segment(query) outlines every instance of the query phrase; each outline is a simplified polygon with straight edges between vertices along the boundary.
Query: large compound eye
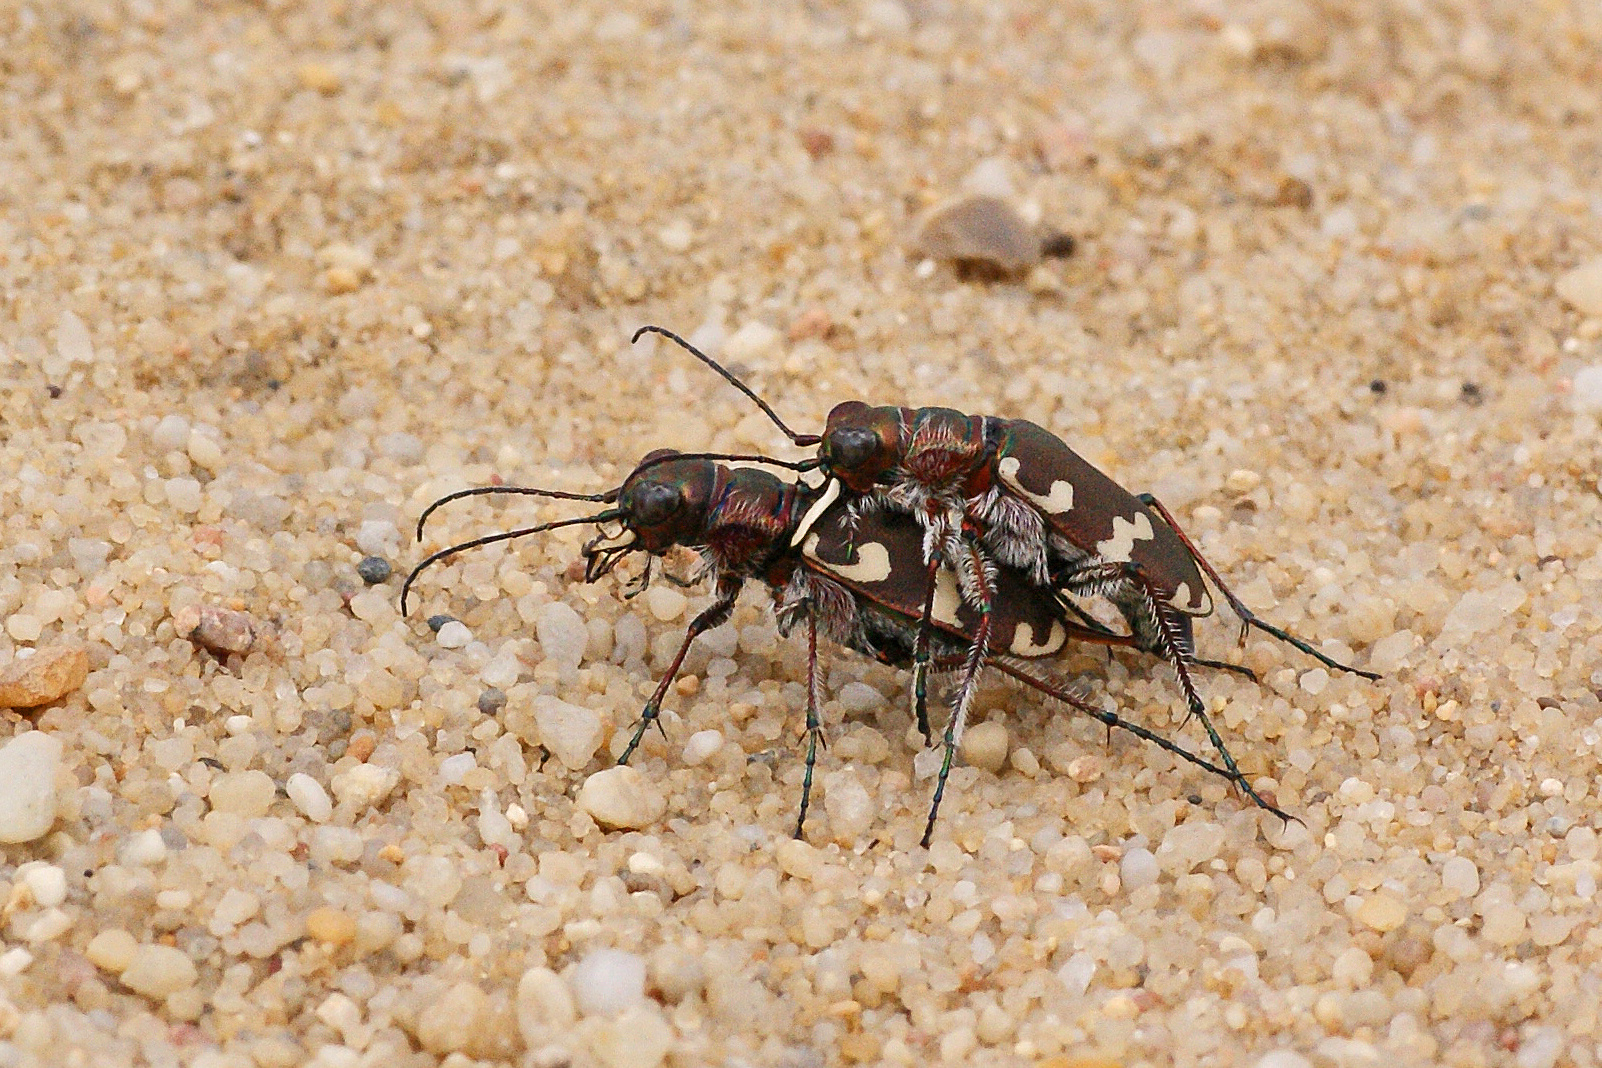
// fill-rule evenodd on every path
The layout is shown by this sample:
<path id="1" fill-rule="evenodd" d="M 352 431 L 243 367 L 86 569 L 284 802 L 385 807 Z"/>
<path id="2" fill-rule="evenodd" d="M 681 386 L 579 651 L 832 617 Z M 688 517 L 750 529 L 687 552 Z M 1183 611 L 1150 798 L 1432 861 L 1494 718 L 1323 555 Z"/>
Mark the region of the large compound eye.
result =
<path id="1" fill-rule="evenodd" d="M 826 461 L 835 468 L 851 471 L 864 467 L 881 448 L 880 438 L 872 430 L 862 427 L 842 427 L 828 433 L 825 438 L 824 448 Z"/>
<path id="2" fill-rule="evenodd" d="M 632 488 L 627 506 L 628 517 L 632 524 L 645 527 L 655 527 L 669 520 L 679 511 L 683 500 L 679 487 L 659 482 L 645 482 Z"/>

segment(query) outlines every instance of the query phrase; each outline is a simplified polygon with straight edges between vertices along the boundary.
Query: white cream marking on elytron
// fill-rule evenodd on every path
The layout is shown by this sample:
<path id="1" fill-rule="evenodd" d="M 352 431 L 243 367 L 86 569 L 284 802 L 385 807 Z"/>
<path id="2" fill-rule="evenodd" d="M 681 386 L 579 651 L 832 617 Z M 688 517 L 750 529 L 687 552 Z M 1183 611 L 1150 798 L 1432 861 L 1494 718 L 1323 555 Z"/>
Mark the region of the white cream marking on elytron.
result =
<path id="1" fill-rule="evenodd" d="M 1022 461 L 1017 457 L 1009 456 L 1001 459 L 997 467 L 1002 481 L 1012 490 L 1050 515 L 1062 515 L 1072 511 L 1075 490 L 1071 482 L 1059 480 L 1053 482 L 1048 495 L 1035 494 L 1024 487 L 1017 477 Z"/>
<path id="2" fill-rule="evenodd" d="M 820 563 L 828 571 L 846 580 L 867 583 L 882 582 L 891 575 L 892 570 L 889 553 L 885 546 L 876 542 L 867 542 L 857 546 L 858 563 L 848 564 L 824 560 L 818 556 L 816 551 L 820 536 L 814 532 L 808 536 L 802 548 L 803 555 Z"/>
<path id="3" fill-rule="evenodd" d="M 1198 598 L 1193 599 L 1187 583 L 1181 582 L 1168 600 L 1171 605 L 1185 611 L 1190 614 L 1201 615 L 1207 615 L 1211 613 L 1213 607 L 1210 595 L 1204 585 Z"/>
<path id="4" fill-rule="evenodd" d="M 1132 558 L 1132 552 L 1136 541 L 1151 540 L 1154 535 L 1150 520 L 1145 512 L 1137 512 L 1133 521 L 1120 517 L 1113 517 L 1113 535 L 1096 545 L 1097 552 L 1104 562 L 1111 563 L 1129 562 Z"/>
<path id="5" fill-rule="evenodd" d="M 943 567 L 937 572 L 935 592 L 931 614 L 932 621 L 959 628 L 961 624 L 958 614 L 961 598 L 956 575 L 952 570 Z"/>
<path id="6" fill-rule="evenodd" d="M 1040 657 L 1058 651 L 1066 642 L 1066 631 L 1060 622 L 1054 620 L 1044 642 L 1039 645 L 1033 644 L 1033 629 L 1028 623 L 1020 623 L 1016 628 L 1010 648 L 1011 653 L 1022 658 Z"/>
<path id="7" fill-rule="evenodd" d="M 826 485 L 822 496 L 805 513 L 790 542 L 790 548 L 795 548 L 803 543 L 807 535 L 824 513 L 838 498 L 841 492 L 841 482 L 837 479 L 830 479 Z"/>

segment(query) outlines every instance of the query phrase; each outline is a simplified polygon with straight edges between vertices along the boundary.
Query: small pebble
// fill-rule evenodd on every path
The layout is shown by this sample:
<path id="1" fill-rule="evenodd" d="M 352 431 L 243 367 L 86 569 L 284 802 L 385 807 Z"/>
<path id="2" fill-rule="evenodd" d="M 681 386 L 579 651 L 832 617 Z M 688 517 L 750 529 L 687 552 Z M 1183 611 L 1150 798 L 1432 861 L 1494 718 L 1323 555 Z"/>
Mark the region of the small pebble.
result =
<path id="1" fill-rule="evenodd" d="M 971 725 L 964 732 L 958 748 L 963 761 L 969 765 L 993 773 L 998 773 L 1005 764 L 1009 747 L 1009 731 L 1000 722 L 986 721 Z"/>
<path id="2" fill-rule="evenodd" d="M 1602 413 L 1602 363 L 1585 367 L 1576 372 L 1573 378 L 1570 402 L 1576 412 Z"/>
<path id="3" fill-rule="evenodd" d="M 681 759 L 684 765 L 692 767 L 701 765 L 722 747 L 724 740 L 720 731 L 709 729 L 692 734 L 685 744 Z"/>
<path id="4" fill-rule="evenodd" d="M 330 295 L 343 295 L 354 291 L 360 288 L 362 284 L 362 278 L 360 273 L 348 267 L 329 268 L 324 274 L 323 279 L 324 290 Z"/>
<path id="5" fill-rule="evenodd" d="M 480 678 L 488 688 L 502 691 L 514 685 L 522 675 L 523 666 L 514 643 L 510 644 L 499 653 L 480 671 Z"/>
<path id="6" fill-rule="evenodd" d="M 95 359 L 91 334 L 88 327 L 80 317 L 70 310 L 63 309 L 58 319 L 57 334 L 57 350 L 63 359 L 72 363 L 91 363 Z"/>
<path id="7" fill-rule="evenodd" d="M 472 641 L 472 635 L 468 627 L 459 621 L 452 619 L 442 624 L 437 630 L 436 641 L 439 646 L 446 649 L 456 649 L 464 647 Z"/>
<path id="8" fill-rule="evenodd" d="M 299 82 L 305 88 L 326 96 L 336 94 L 341 86 L 341 78 L 337 71 L 324 63 L 308 63 L 301 66 L 297 72 Z"/>
<path id="9" fill-rule="evenodd" d="M 1479 934 L 1484 941 L 1497 946 L 1510 947 L 1522 941 L 1526 935 L 1528 917 L 1518 905 L 1504 901 L 1495 901 L 1485 906 L 1482 911 L 1482 924 Z"/>
<path id="10" fill-rule="evenodd" d="M 822 779 L 824 788 L 823 807 L 828 816 L 832 834 L 837 841 L 854 843 L 860 840 L 880 814 L 879 810 L 856 768 L 848 766 L 824 775 Z"/>
<path id="11" fill-rule="evenodd" d="M 193 986 L 197 978 L 197 969 L 187 954 L 177 948 L 161 945 L 145 944 L 137 947 L 127 967 L 119 977 L 122 983 L 134 992 L 149 998 L 158 1000 Z"/>
<path id="12" fill-rule="evenodd" d="M 17 869 L 17 881 L 27 887 L 37 905 L 47 908 L 58 906 L 65 900 L 67 887 L 64 869 L 55 865 L 39 862 L 32 862 Z"/>
<path id="13" fill-rule="evenodd" d="M 195 429 L 191 429 L 185 441 L 185 450 L 192 462 L 210 472 L 216 472 L 222 469 L 226 457 L 220 444 L 216 439 Z"/>
<path id="14" fill-rule="evenodd" d="M 328 793 L 318 781 L 305 773 L 295 773 L 290 776 L 285 784 L 285 790 L 292 804 L 308 819 L 316 823 L 325 823 L 331 818 L 333 809 Z"/>
<path id="15" fill-rule="evenodd" d="M 438 773 L 438 783 L 442 786 L 459 785 L 468 773 L 477 767 L 476 755 L 470 751 L 450 755 L 440 762 Z"/>
<path id="16" fill-rule="evenodd" d="M 600 1021 L 590 1032 L 589 1049 L 605 1068 L 660 1068 L 673 1044 L 676 1033 L 654 1005 L 647 1003 L 630 1009 L 614 1020 Z"/>
<path id="17" fill-rule="evenodd" d="M 1254 1064 L 1254 1068 L 1313 1068 L 1313 1062 L 1298 1052 L 1290 1049 L 1281 1049 L 1268 1052 L 1259 1058 Z"/>
<path id="18" fill-rule="evenodd" d="M 1251 492 L 1261 485 L 1262 477 L 1260 473 L 1249 469 L 1234 469 L 1226 478 L 1224 488 L 1232 495 L 1241 496 Z"/>
<path id="19" fill-rule="evenodd" d="M 645 1002 L 646 959 L 637 954 L 619 949 L 596 949 L 589 952 L 575 965 L 570 975 L 570 983 L 576 1008 L 584 1016 L 606 1015 L 612 1017 Z"/>
<path id="20" fill-rule="evenodd" d="M 31 730 L 16 736 L 0 748 L 0 844 L 31 842 L 45 835 L 54 821 L 57 802 L 55 780 L 63 746 L 56 737 L 41 731 Z"/>
<path id="21" fill-rule="evenodd" d="M 216 606 L 185 605 L 173 612 L 173 625 L 179 635 L 216 654 L 245 654 L 252 646 L 256 636 L 256 629 L 252 618 L 244 612 Z"/>
<path id="22" fill-rule="evenodd" d="M 81 687 L 87 676 L 89 664 L 86 648 L 76 644 L 56 644 L 39 649 L 30 656 L 16 658 L 0 675 L 0 707 L 17 708 L 34 708 L 54 702 Z"/>
<path id="23" fill-rule="evenodd" d="M 369 585 L 374 585 L 382 583 L 388 580 L 392 573 L 392 567 L 388 560 L 381 556 L 369 555 L 358 562 L 356 569 L 360 578 Z"/>
<path id="24" fill-rule="evenodd" d="M 268 775 L 260 770 L 251 769 L 240 772 L 217 775 L 212 782 L 208 798 L 214 811 L 228 812 L 246 818 L 256 818 L 266 814 L 276 796 L 276 785 Z"/>
<path id="25" fill-rule="evenodd" d="M 402 541 L 400 531 L 394 522 L 387 520 L 365 520 L 359 526 L 354 540 L 358 549 L 370 556 L 382 556 L 387 553 L 393 553 L 398 549 Z"/>
<path id="26" fill-rule="evenodd" d="M 852 714 L 860 714 L 873 711 L 886 705 L 886 699 L 880 691 L 862 682 L 850 682 L 841 687 L 838 694 L 838 699 L 843 710 Z"/>
<path id="27" fill-rule="evenodd" d="M 1068 777 L 1077 783 L 1086 784 L 1096 781 L 1102 776 L 1104 770 L 1100 758 L 1092 755 L 1082 755 L 1071 760 L 1067 767 Z"/>
<path id="28" fill-rule="evenodd" d="M 427 1003 L 417 1018 L 417 1041 L 427 1051 L 435 1056 L 460 1053 L 473 1043 L 482 1025 L 481 1020 L 488 1007 L 488 998 L 476 984 L 463 981 L 454 984 L 439 997 Z"/>
<path id="29" fill-rule="evenodd" d="M 1073 254 L 1077 246 L 1076 240 L 1072 235 L 1061 232 L 1056 232 L 1046 235 L 1040 242 L 1040 254 L 1042 258 L 1068 258 Z"/>
<path id="30" fill-rule="evenodd" d="M 588 640 L 588 632 L 582 616 L 570 606 L 561 602 L 550 602 L 540 607 L 535 618 L 536 635 L 545 658 L 566 670 L 576 669 L 580 665 Z"/>
<path id="31" fill-rule="evenodd" d="M 131 866 L 153 866 L 165 860 L 168 853 L 168 847 L 159 830 L 151 828 L 144 831 L 133 833 L 125 840 L 118 852 L 121 863 Z"/>
<path id="32" fill-rule="evenodd" d="M 33 954 L 21 946 L 17 946 L 0 953 L 0 977 L 12 977 L 20 975 L 28 969 L 35 959 Z M 29 926 L 31 932 L 33 924 Z"/>
<path id="33" fill-rule="evenodd" d="M 436 614 L 427 619 L 426 624 L 432 633 L 438 634 L 444 626 L 455 621 L 454 617 L 444 614 Z"/>
<path id="34" fill-rule="evenodd" d="M 1154 855 L 1150 850 L 1140 847 L 1134 847 L 1125 851 L 1120 862 L 1120 876 L 1125 890 L 1134 891 L 1156 883 L 1160 875 L 1160 867 Z"/>
<path id="35" fill-rule="evenodd" d="M 781 841 L 776 848 L 776 859 L 779 869 L 790 877 L 805 880 L 811 880 L 819 869 L 820 861 L 818 850 L 807 842 L 797 839 L 789 838 Z"/>
<path id="36" fill-rule="evenodd" d="M 130 966 L 138 949 L 138 942 L 129 932 L 117 928 L 102 930 L 92 938 L 85 949 L 85 956 L 98 968 L 119 975 Z"/>
<path id="37" fill-rule="evenodd" d="M 604 740 L 604 726 L 601 716 L 589 708 L 568 703 L 549 695 L 542 695 L 534 699 L 533 709 L 538 739 L 564 767 L 576 771 L 581 770 L 589 764 Z"/>
<path id="38" fill-rule="evenodd" d="M 480 713 L 485 716 L 496 716 L 506 707 L 508 699 L 506 693 L 497 687 L 489 687 L 481 692 L 477 701 L 477 707 Z"/>
<path id="39" fill-rule="evenodd" d="M 516 1012 L 519 1029 L 526 1042 L 533 1043 L 544 1037 L 544 1028 L 569 1029 L 578 1017 L 572 994 L 563 979 L 547 967 L 531 967 L 521 976 L 516 993 Z"/>
<path id="40" fill-rule="evenodd" d="M 1559 297 L 1586 315 L 1594 317 L 1602 317 L 1602 257 L 1597 257 L 1569 270 L 1556 279 L 1555 288 Z"/>
<path id="41" fill-rule="evenodd" d="M 624 766 L 613 766 L 589 776 L 580 788 L 576 798 L 576 805 L 604 828 L 618 830 L 635 830 L 648 826 L 661 818 L 666 806 L 666 799 L 657 787 L 635 768 Z"/>
<path id="42" fill-rule="evenodd" d="M 15 640 L 21 642 L 34 642 L 42 635 L 44 623 L 38 616 L 24 612 L 15 612 L 8 617 L 5 624 L 7 633 Z"/>
<path id="43" fill-rule="evenodd" d="M 220 937 L 229 934 L 240 925 L 257 915 L 261 906 L 260 900 L 254 893 L 230 887 L 223 894 L 214 909 L 209 927 L 213 934 Z"/>
<path id="44" fill-rule="evenodd" d="M 305 924 L 307 935 L 315 940 L 334 946 L 343 946 L 354 940 L 357 932 L 357 922 L 348 912 L 325 906 L 312 909 L 305 915 Z"/>
<path id="45" fill-rule="evenodd" d="M 200 509 L 203 499 L 200 483 L 195 479 L 185 476 L 167 479 L 163 487 L 168 505 L 182 515 L 192 515 Z"/>
<path id="46" fill-rule="evenodd" d="M 1389 893 L 1379 892 L 1366 898 L 1358 905 L 1355 916 L 1358 921 L 1382 934 L 1400 927 L 1407 917 L 1407 906 Z"/>
<path id="47" fill-rule="evenodd" d="M 399 773 L 393 769 L 362 762 L 334 776 L 331 785 L 335 796 L 341 804 L 348 804 L 360 810 L 378 805 L 392 792 L 399 782 Z"/>
<path id="48" fill-rule="evenodd" d="M 913 243 L 915 252 L 930 258 L 983 265 L 1005 273 L 1019 272 L 1039 262 L 1041 246 L 1028 224 L 1008 201 L 998 196 L 967 194 L 944 201 L 928 211 L 918 225 Z"/>
<path id="49" fill-rule="evenodd" d="M 681 591 L 665 586 L 657 585 L 647 591 L 644 598 L 647 608 L 656 619 L 662 622 L 673 622 L 682 617 L 688 604 L 688 598 Z"/>
<path id="50" fill-rule="evenodd" d="M 759 362 L 773 356 L 779 349 L 782 336 L 778 330 L 765 323 L 754 320 L 742 325 L 730 335 L 724 344 L 722 358 L 735 364 Z M 657 587 L 651 591 L 678 592 Z"/>

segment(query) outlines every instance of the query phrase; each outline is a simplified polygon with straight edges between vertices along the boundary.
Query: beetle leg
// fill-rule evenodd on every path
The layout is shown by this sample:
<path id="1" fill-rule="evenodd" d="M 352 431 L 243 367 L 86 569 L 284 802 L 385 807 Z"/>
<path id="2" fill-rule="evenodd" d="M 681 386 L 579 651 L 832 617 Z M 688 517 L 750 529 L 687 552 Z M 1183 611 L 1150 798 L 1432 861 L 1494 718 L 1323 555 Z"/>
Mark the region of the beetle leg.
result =
<path id="1" fill-rule="evenodd" d="M 695 577 L 685 578 L 674 575 L 664 567 L 657 573 L 660 578 L 681 589 L 693 588 L 698 585 L 698 581 Z"/>
<path id="2" fill-rule="evenodd" d="M 648 589 L 653 573 L 656 557 L 648 555 L 641 573 L 630 580 L 624 585 L 624 601 L 630 601 Z"/>
<path id="3" fill-rule="evenodd" d="M 686 634 L 673 660 L 643 710 L 639 724 L 617 763 L 626 765 L 651 725 L 658 722 L 661 703 L 680 669 L 690 646 L 697 636 L 726 622 L 732 614 L 742 584 L 740 579 L 719 580 L 716 600 L 693 619 L 687 628 Z"/>
<path id="4" fill-rule="evenodd" d="M 1149 640 L 1140 641 L 1139 647 L 1160 653 L 1173 668 L 1191 716 L 1199 720 L 1232 779 L 1255 805 L 1268 810 L 1279 811 L 1262 799 L 1241 773 L 1207 713 L 1193 680 L 1190 669 L 1196 662 L 1193 643 L 1189 631 L 1189 618 L 1168 604 L 1159 594 L 1141 568 L 1132 562 L 1096 565 L 1066 577 L 1065 586 L 1071 590 L 1109 595 L 1118 587 L 1138 591 L 1141 614 L 1154 631 Z M 1127 617 L 1133 619 L 1124 598 L 1115 598 Z"/>
<path id="5" fill-rule="evenodd" d="M 1252 792 L 1243 775 L 1225 753 L 1227 767 L 1220 767 L 1147 728 L 1126 720 L 1116 714 L 1084 701 L 1062 684 L 1037 677 L 1021 666 L 1010 662 L 1007 658 L 989 658 L 988 663 L 1009 676 L 1054 699 L 1062 702 L 1104 724 L 1110 732 L 1115 727 L 1151 743 L 1183 760 L 1229 781 L 1251 795 L 1258 805 L 1288 822 L 1296 818 L 1275 806 L 1268 804 Z"/>
<path id="6" fill-rule="evenodd" d="M 1296 648 L 1328 667 L 1372 680 L 1379 680 L 1381 675 L 1344 664 L 1322 653 L 1303 640 L 1278 627 L 1259 618 L 1237 598 L 1160 501 L 1150 494 L 1140 494 L 1137 499 L 1156 512 L 1178 537 L 1194 561 L 1208 576 L 1242 622 L 1242 641 L 1248 628 L 1255 627 Z"/>
<path id="7" fill-rule="evenodd" d="M 817 637 L 817 614 L 809 603 L 806 608 L 808 627 L 807 710 L 806 718 L 807 751 L 801 801 L 794 837 L 800 840 L 803 836 L 803 828 L 809 806 L 817 751 L 822 734 L 821 722 L 818 711 L 820 703 L 820 684 L 818 674 Z"/>
<path id="8" fill-rule="evenodd" d="M 1201 658 L 1193 658 L 1193 665 L 1209 668 L 1228 671 L 1242 676 L 1254 682 L 1259 681 L 1255 672 L 1251 669 L 1244 666 L 1223 661 Z"/>
<path id="9" fill-rule="evenodd" d="M 928 720 L 927 707 L 928 678 L 930 662 L 930 642 L 933 629 L 932 617 L 937 588 L 937 577 L 941 561 L 936 554 L 928 563 L 926 593 L 919 626 L 915 637 L 912 669 L 915 723 L 927 746 L 933 743 Z"/>
<path id="10" fill-rule="evenodd" d="M 977 683 L 980 670 L 988 659 L 989 637 L 992 625 L 994 592 L 993 577 L 977 545 L 969 541 L 964 550 L 971 554 L 973 593 L 978 601 L 979 618 L 974 630 L 973 642 L 963 660 L 962 673 L 951 701 L 951 708 L 943 738 L 944 755 L 922 842 L 925 847 L 929 845 L 952 762 L 955 747 L 960 741 Z"/>
<path id="11" fill-rule="evenodd" d="M 1155 597 L 1155 592 L 1134 565 L 1128 565 L 1144 593 L 1148 608 L 1157 624 L 1158 640 L 1163 654 L 1174 669 L 1191 715 L 1200 722 L 1234 782 L 1256 806 L 1283 815 L 1280 811 L 1262 798 L 1239 770 L 1232 755 L 1214 726 L 1195 687 L 1189 668 L 1195 659 L 1184 639 L 1182 623 L 1188 618 Z"/>

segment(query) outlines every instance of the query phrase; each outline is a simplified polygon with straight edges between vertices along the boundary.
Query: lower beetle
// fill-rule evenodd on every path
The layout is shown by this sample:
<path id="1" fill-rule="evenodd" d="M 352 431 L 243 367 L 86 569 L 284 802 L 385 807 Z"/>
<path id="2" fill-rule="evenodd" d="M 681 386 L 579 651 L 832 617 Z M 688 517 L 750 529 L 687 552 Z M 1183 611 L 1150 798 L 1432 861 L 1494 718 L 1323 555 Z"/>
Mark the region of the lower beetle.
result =
<path id="1" fill-rule="evenodd" d="M 617 533 L 601 532 L 583 547 L 586 581 L 598 581 L 634 551 L 658 557 L 676 545 L 697 549 L 703 560 L 698 576 L 712 580 L 716 600 L 693 619 L 678 650 L 647 703 L 619 762 L 626 764 L 649 729 L 696 636 L 726 621 L 746 580 L 759 580 L 773 592 L 777 622 L 785 635 L 804 622 L 808 631 L 807 759 L 795 836 L 802 836 L 820 732 L 817 633 L 893 666 L 910 667 L 920 652 L 938 668 L 963 671 L 966 679 L 987 665 L 1112 727 L 1124 729 L 1240 786 L 1257 804 L 1289 819 L 1254 793 L 1225 751 L 1225 767 L 1216 766 L 1155 733 L 1090 704 L 1033 663 L 1059 654 L 1071 640 L 1120 645 L 1124 638 L 1069 619 L 1067 601 L 1006 565 L 993 571 L 993 609 L 982 615 L 963 599 L 957 577 L 947 568 L 935 571 L 935 597 L 923 598 L 922 532 L 909 518 L 891 513 L 856 515 L 805 484 L 788 484 L 764 470 L 726 467 L 715 461 L 754 459 L 716 454 L 683 454 L 663 450 L 649 454 L 617 490 L 591 495 L 517 487 L 482 487 L 452 493 L 432 503 L 418 520 L 419 539 L 428 517 L 441 505 L 468 496 L 509 492 L 610 504 L 598 514 L 497 533 L 439 550 L 415 566 L 402 585 L 402 614 L 413 583 L 426 567 L 466 549 L 573 524 L 618 525 Z M 943 739 L 945 752 L 923 839 L 929 843 L 967 707 L 953 707 Z M 974 640 L 980 626 L 988 627 L 989 641 Z M 637 582 L 649 581 L 649 563 Z M 960 686 L 954 700 L 968 699 Z"/>

